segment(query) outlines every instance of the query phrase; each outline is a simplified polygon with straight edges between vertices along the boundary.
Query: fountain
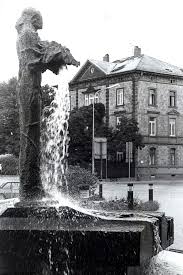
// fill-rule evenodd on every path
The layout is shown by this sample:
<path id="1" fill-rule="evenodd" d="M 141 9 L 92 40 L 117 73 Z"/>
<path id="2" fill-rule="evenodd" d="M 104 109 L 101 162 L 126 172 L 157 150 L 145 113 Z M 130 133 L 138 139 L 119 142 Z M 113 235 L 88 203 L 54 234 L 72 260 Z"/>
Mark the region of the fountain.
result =
<path id="1" fill-rule="evenodd" d="M 37 30 L 42 28 L 42 18 L 40 13 L 32 8 L 24 9 L 16 25 L 18 36 L 17 47 L 19 62 L 18 96 L 20 115 L 20 134 L 21 138 L 20 155 L 20 201 L 13 206 L 4 201 L 5 210 L 1 211 L 0 220 L 0 274 L 84 274 L 138 274 L 140 265 L 173 242 L 172 219 L 167 217 L 162 213 L 141 213 L 130 211 L 115 213 L 94 213 L 90 211 L 67 206 L 61 206 L 54 200 L 46 199 L 46 195 L 40 175 L 40 129 L 41 97 L 40 91 L 41 83 L 41 74 L 48 69 L 57 75 L 61 68 L 67 65 L 80 65 L 73 57 L 68 49 L 55 42 L 41 41 L 38 35 Z"/>

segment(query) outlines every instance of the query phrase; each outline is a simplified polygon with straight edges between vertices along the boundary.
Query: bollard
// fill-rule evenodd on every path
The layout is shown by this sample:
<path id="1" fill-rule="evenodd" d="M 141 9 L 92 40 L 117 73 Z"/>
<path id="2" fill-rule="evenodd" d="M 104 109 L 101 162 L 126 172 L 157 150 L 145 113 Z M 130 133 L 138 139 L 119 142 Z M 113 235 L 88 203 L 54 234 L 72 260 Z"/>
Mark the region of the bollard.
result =
<path id="1" fill-rule="evenodd" d="M 153 183 L 149 183 L 149 201 L 153 201 Z"/>
<path id="2" fill-rule="evenodd" d="M 102 198 L 103 196 L 103 187 L 102 183 L 99 183 L 99 198 Z"/>
<path id="3" fill-rule="evenodd" d="M 128 203 L 128 207 L 131 211 L 133 208 L 133 183 L 129 183 L 128 186 L 128 198 L 127 196 Z"/>

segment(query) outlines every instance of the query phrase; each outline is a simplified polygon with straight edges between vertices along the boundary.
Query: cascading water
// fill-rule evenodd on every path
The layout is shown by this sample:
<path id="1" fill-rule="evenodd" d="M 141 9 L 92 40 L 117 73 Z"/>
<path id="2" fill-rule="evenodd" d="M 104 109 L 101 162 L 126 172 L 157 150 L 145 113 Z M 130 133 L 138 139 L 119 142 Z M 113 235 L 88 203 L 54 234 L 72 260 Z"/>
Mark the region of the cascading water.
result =
<path id="1" fill-rule="evenodd" d="M 68 130 L 69 108 L 70 101 L 69 103 L 68 77 L 67 72 L 65 69 L 62 73 L 62 80 L 58 84 L 58 88 L 54 88 L 54 99 L 51 103 L 49 107 L 44 110 L 43 112 L 50 115 L 43 115 L 43 123 L 45 127 L 41 140 L 42 146 L 41 172 L 41 176 L 44 187 L 47 192 L 54 192 L 54 191 L 67 189 L 67 183 L 65 174 L 67 167 L 67 163 L 66 158 L 68 154 L 68 145 L 69 141 Z"/>

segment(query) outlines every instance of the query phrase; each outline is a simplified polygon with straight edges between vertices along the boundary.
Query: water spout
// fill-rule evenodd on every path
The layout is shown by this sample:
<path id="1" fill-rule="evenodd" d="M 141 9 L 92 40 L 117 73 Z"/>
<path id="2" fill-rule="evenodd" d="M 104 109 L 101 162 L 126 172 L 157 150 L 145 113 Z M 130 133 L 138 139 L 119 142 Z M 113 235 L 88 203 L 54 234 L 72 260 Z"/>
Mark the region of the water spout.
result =
<path id="1" fill-rule="evenodd" d="M 70 104 L 69 100 L 68 79 L 69 75 L 65 68 L 62 72 L 62 82 L 60 77 L 59 79 L 58 88 L 54 88 L 55 94 L 54 99 L 51 103 L 49 109 L 49 117 L 44 116 L 43 121 L 46 126 L 46 128 L 41 138 L 42 144 L 41 176 L 42 182 L 46 191 L 52 194 L 62 190 L 67 190 L 67 182 L 65 174 L 66 173 L 67 165 L 68 147 L 69 141 L 68 130 L 69 108 Z"/>

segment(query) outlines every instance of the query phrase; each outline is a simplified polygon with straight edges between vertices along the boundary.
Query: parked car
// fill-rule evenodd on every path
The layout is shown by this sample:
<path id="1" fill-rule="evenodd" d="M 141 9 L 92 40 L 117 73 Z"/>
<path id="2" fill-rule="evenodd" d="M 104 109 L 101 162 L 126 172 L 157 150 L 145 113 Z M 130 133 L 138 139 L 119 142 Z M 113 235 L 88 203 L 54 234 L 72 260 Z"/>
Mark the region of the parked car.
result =
<path id="1" fill-rule="evenodd" d="M 3 199 L 15 198 L 19 197 L 19 182 L 6 182 L 2 184 L 1 183 L 0 190 L 0 200 Z"/>

